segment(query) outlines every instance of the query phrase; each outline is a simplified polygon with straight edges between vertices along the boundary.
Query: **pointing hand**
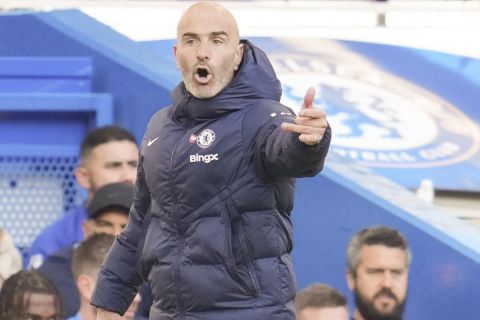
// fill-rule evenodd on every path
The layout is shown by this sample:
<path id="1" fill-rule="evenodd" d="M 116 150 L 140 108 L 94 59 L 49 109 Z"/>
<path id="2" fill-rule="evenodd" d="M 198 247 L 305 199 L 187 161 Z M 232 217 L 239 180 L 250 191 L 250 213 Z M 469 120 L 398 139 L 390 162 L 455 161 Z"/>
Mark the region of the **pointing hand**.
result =
<path id="1" fill-rule="evenodd" d="M 321 109 L 312 105 L 315 97 L 315 89 L 311 86 L 307 91 L 304 97 L 304 101 L 298 115 L 295 119 L 294 123 L 282 123 L 282 129 L 292 132 L 299 133 L 299 140 L 305 144 L 310 145 L 316 145 L 322 140 L 324 133 L 328 125 L 326 118 L 326 113 Z"/>

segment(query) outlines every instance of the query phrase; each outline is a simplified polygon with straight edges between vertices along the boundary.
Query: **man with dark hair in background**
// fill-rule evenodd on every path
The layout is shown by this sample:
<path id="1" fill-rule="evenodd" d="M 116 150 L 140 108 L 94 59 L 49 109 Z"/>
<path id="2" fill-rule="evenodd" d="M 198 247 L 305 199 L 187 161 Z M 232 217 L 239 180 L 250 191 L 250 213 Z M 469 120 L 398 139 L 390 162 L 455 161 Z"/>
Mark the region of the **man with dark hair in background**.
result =
<path id="1" fill-rule="evenodd" d="M 91 200 L 95 191 L 107 183 L 120 182 L 135 183 L 138 160 L 138 149 L 133 135 L 121 127 L 113 126 L 105 126 L 93 130 L 84 137 L 80 147 L 80 162 L 75 171 L 75 176 L 79 185 L 85 189 L 88 193 L 85 205 L 66 212 L 61 218 L 44 229 L 37 237 L 29 249 L 29 257 L 27 263 L 29 267 L 38 268 L 48 256 L 65 247 L 70 246 L 82 240 L 84 236 L 83 229 L 83 223 L 88 217 L 86 207 Z"/>
<path id="2" fill-rule="evenodd" d="M 307 287 L 299 292 L 297 294 L 295 298 L 296 320 L 348 320 L 349 314 L 347 300 L 341 293 L 334 288 L 325 284 L 316 283 Z"/>
<path id="3" fill-rule="evenodd" d="M 363 229 L 351 239 L 347 251 L 347 267 L 346 276 L 349 288 L 353 291 L 355 300 L 356 308 L 353 319 L 358 320 L 401 320 L 407 296 L 409 268 L 411 261 L 411 253 L 405 237 L 397 230 L 390 228 L 380 226 Z"/>
<path id="4" fill-rule="evenodd" d="M 157 112 L 151 119 L 142 144 L 135 199 L 126 229 L 117 237 L 102 267 L 92 301 L 99 308 L 97 319 L 116 319 L 125 312 L 136 294 L 136 286 L 148 278 L 154 298 L 150 319 L 165 320 L 293 320 L 295 316 L 293 301 L 296 292 L 295 279 L 290 253 L 292 249 L 292 227 L 290 219 L 295 187 L 295 178 L 313 176 L 322 170 L 332 136 L 324 111 L 313 106 L 315 90 L 308 90 L 298 116 L 280 102 L 281 85 L 265 53 L 246 40 L 240 41 L 238 26 L 232 14 L 216 2 L 199 2 L 190 7 L 180 19 L 174 52 L 183 80 L 172 93 L 174 104 Z"/>
<path id="5" fill-rule="evenodd" d="M 55 286 L 51 281 L 35 270 L 28 271 L 22 270 L 10 277 L 5 281 L 0 294 L 0 320 L 22 320 L 26 319 L 45 320 L 62 320 L 64 319 L 61 301 L 59 294 Z"/>

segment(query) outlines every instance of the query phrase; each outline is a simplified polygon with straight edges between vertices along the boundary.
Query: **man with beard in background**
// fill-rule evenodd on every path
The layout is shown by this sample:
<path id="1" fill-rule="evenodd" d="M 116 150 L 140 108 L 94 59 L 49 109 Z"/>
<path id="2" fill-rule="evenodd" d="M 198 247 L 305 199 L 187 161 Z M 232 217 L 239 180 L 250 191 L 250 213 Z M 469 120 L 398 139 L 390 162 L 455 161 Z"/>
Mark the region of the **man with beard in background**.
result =
<path id="1" fill-rule="evenodd" d="M 408 276 L 411 259 L 411 253 L 405 237 L 397 230 L 381 226 L 363 229 L 352 238 L 347 249 L 347 266 L 346 277 L 349 288 L 353 291 L 356 307 L 352 320 L 400 320 L 404 310 L 408 286 Z"/>

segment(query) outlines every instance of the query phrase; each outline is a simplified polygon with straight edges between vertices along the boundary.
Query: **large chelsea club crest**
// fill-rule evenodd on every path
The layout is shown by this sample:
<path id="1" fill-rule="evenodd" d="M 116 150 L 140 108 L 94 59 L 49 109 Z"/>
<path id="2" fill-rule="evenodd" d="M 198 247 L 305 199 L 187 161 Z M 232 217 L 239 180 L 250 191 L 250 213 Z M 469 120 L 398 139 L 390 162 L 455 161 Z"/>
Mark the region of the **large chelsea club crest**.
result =
<path id="1" fill-rule="evenodd" d="M 296 54 L 280 55 L 269 55 L 283 85 L 283 93 L 282 103 L 291 107 L 301 105 L 307 87 L 314 85 L 317 93 L 314 104 L 324 109 L 333 132 L 331 152 L 373 167 L 403 167 L 416 168 L 442 166 L 466 160 L 478 151 L 480 141 L 478 129 L 474 123 L 457 108 L 441 98 L 421 87 L 377 68 L 366 62 L 337 59 L 331 56 L 323 57 L 305 54 Z"/>

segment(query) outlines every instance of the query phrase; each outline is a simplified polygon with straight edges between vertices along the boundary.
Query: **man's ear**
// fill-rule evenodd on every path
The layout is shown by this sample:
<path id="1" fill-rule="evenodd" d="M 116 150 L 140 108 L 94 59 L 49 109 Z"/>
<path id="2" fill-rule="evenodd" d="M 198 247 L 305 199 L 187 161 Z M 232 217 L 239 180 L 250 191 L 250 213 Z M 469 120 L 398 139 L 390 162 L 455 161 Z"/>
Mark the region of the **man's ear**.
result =
<path id="1" fill-rule="evenodd" d="M 234 69 L 235 71 L 238 70 L 240 64 L 243 58 L 244 48 L 244 47 L 243 43 L 239 43 L 241 44 L 238 44 L 235 55 L 235 67 Z"/>
<path id="2" fill-rule="evenodd" d="M 355 275 L 350 272 L 348 269 L 345 273 L 347 284 L 349 288 L 349 289 L 353 291 L 355 284 Z"/>
<path id="3" fill-rule="evenodd" d="M 76 283 L 80 296 L 84 298 L 85 300 L 90 301 L 91 297 L 93 293 L 96 282 L 93 278 L 85 274 L 80 274 L 77 279 Z"/>
<path id="4" fill-rule="evenodd" d="M 74 174 L 75 174 L 76 179 L 80 186 L 89 191 L 91 188 L 91 183 L 89 178 L 88 169 L 83 166 L 78 166 L 75 170 Z"/>
<path id="5" fill-rule="evenodd" d="M 173 47 L 173 52 L 176 63 L 177 70 L 178 69 L 180 69 L 180 67 L 177 57 L 177 46 L 175 43 Z"/>

